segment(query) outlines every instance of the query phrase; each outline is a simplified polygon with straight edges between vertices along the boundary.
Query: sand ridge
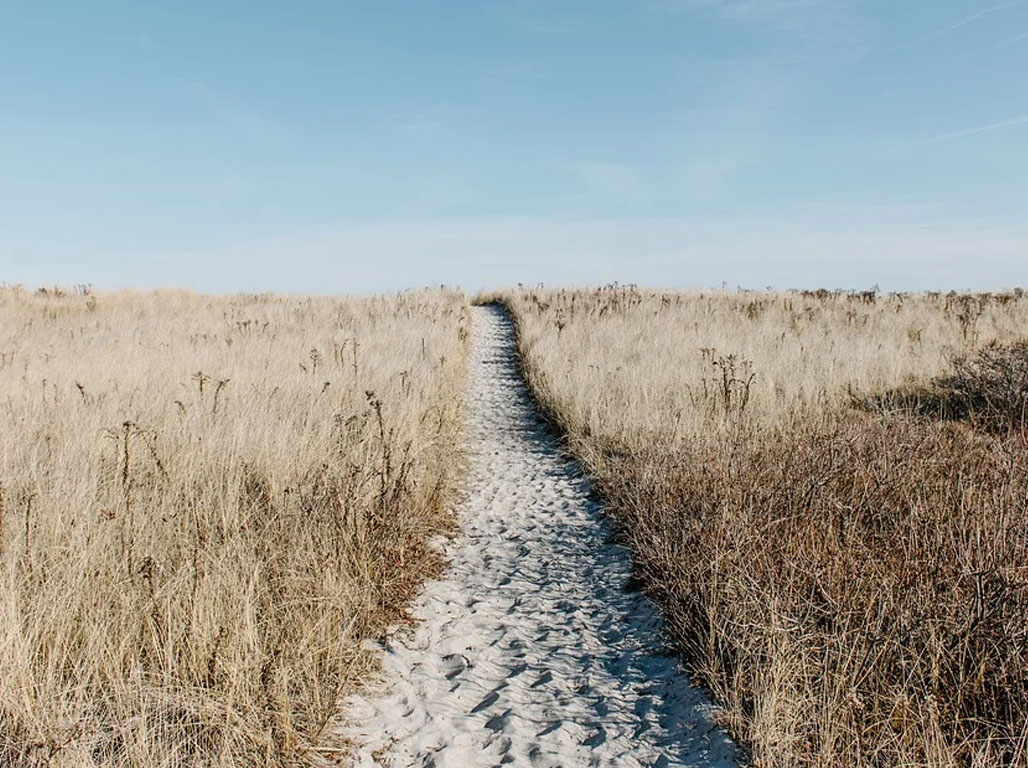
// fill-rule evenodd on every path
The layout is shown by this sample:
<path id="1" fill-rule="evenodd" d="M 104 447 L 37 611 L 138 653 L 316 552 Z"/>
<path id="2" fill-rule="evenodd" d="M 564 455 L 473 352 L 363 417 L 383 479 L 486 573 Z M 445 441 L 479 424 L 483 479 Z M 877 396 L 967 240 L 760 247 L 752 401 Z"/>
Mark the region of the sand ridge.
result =
<path id="1" fill-rule="evenodd" d="M 475 307 L 469 397 L 469 493 L 461 516 L 461 534 L 446 546 L 450 565 L 443 579 L 429 584 L 413 609 L 421 624 L 412 632 L 400 632 L 385 642 L 382 684 L 346 702 L 352 724 L 342 734 L 356 744 L 354 766 L 434 767 L 508 765 L 548 768 L 580 766 L 693 766 L 728 768 L 737 766 L 735 745 L 714 722 L 705 692 L 693 686 L 674 658 L 662 653 L 662 624 L 657 610 L 641 593 L 624 590 L 631 572 L 628 552 L 611 541 L 611 531 L 577 466 L 563 459 L 538 414 L 518 370 L 511 319 L 503 309 Z"/>

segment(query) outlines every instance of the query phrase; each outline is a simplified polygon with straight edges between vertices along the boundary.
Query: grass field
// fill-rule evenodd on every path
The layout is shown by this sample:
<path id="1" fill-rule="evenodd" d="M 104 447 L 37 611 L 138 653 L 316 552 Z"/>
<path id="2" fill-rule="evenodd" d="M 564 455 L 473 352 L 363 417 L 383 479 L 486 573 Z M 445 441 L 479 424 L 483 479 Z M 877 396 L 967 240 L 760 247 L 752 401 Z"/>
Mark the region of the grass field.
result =
<path id="1" fill-rule="evenodd" d="M 349 300 L 256 296 L 213 298 L 181 292 L 89 294 L 0 290 L 0 766 L 99 766 L 284 765 L 312 759 L 341 694 L 365 676 L 375 661 L 359 644 L 400 619 L 410 593 L 441 565 L 425 539 L 451 525 L 447 504 L 461 476 L 459 441 L 468 334 L 466 303 L 458 292 L 434 292 Z"/>
<path id="2" fill-rule="evenodd" d="M 183 292 L 101 293 L 0 289 L 0 765 L 121 768 L 317 764 L 345 747 L 332 733 L 341 698 L 373 676 L 377 659 L 361 642 L 407 621 L 405 606 L 443 561 L 427 541 L 453 527 L 453 504 L 464 481 L 463 421 L 471 320 L 464 294 L 442 291 L 347 299 L 270 296 L 209 297 Z M 1009 294 L 659 293 L 614 286 L 589 291 L 521 290 L 503 297 L 516 316 L 523 369 L 537 398 L 591 474 L 684 656 L 761 768 L 1028 767 L 1028 296 Z"/>
<path id="3" fill-rule="evenodd" d="M 725 720 L 763 768 L 1028 765 L 1028 458 L 1025 424 L 1028 390 L 1028 345 L 1028 299 L 1023 294 L 882 296 L 875 293 L 658 293 L 613 287 L 591 291 L 516 291 L 504 298 L 517 317 L 524 370 L 537 397 L 593 475 L 632 550 L 644 585 L 662 606 L 686 659 L 723 708 Z"/>

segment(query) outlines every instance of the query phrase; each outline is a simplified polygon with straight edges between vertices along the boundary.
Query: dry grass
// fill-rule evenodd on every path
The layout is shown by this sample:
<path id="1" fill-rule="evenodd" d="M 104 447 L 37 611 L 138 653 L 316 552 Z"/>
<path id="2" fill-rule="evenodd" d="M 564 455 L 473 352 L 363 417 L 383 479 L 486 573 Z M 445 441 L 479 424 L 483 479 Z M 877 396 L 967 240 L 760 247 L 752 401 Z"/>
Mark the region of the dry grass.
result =
<path id="1" fill-rule="evenodd" d="M 311 761 L 340 694 L 367 673 L 373 663 L 359 643 L 401 617 L 404 603 L 421 580 L 440 566 L 425 538 L 448 527 L 446 504 L 460 470 L 458 440 L 468 327 L 463 296 L 445 291 L 358 300 L 264 297 L 211 298 L 182 293 L 86 295 L 0 291 L 0 766 L 158 766 L 298 764 Z"/>
<path id="2" fill-rule="evenodd" d="M 526 374 L 537 395 L 595 477 L 634 552 L 642 580 L 662 606 L 687 659 L 724 709 L 726 721 L 764 767 L 1028 766 L 1028 448 L 1024 426 L 1026 347 L 1016 342 L 1028 328 L 1028 299 L 1018 293 L 986 296 L 802 294 L 659 294 L 610 288 L 591 292 L 522 291 L 505 298 L 516 314 Z"/>

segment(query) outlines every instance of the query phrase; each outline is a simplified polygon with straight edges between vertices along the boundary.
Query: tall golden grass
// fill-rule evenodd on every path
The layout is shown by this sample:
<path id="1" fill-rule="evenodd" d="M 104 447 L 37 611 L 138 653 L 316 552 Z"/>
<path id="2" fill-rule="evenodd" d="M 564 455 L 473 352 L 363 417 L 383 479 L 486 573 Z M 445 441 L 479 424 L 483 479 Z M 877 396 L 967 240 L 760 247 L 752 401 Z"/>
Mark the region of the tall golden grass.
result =
<path id="1" fill-rule="evenodd" d="M 1022 294 L 881 296 L 874 293 L 655 293 L 611 286 L 597 291 L 516 291 L 503 298 L 516 315 L 523 366 L 534 392 L 594 477 L 632 550 L 644 585 L 662 607 L 685 657 L 722 707 L 727 723 L 763 768 L 1028 765 L 1028 386 L 1028 299 Z"/>
<path id="2" fill-rule="evenodd" d="M 316 761 L 340 695 L 366 675 L 374 661 L 360 643 L 401 617 L 405 602 L 422 579 L 440 566 L 425 539 L 449 526 L 446 504 L 460 473 L 458 442 L 469 325 L 463 295 L 444 291 L 352 300 L 258 296 L 214 298 L 180 292 L 88 294 L 0 290 L 0 766 L 97 766 L 292 765 Z"/>

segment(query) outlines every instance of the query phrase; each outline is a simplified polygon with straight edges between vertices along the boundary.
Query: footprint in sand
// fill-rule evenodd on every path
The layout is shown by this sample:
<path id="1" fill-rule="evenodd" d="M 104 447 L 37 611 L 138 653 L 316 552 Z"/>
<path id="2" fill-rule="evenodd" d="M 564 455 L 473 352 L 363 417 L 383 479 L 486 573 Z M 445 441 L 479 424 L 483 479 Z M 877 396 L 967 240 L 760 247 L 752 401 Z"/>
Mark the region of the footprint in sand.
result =
<path id="1" fill-rule="evenodd" d="M 631 582 L 629 553 L 611 541 L 610 529 L 575 464 L 565 461 L 543 425 L 518 371 L 511 318 L 497 306 L 474 309 L 474 341 L 469 398 L 469 496 L 461 515 L 461 534 L 446 547 L 451 564 L 443 579 L 429 584 L 413 610 L 421 622 L 413 634 L 396 634 L 386 645 L 382 684 L 346 703 L 354 723 L 342 735 L 354 744 L 353 766 L 433 766 L 437 768 L 506 765 L 546 768 L 582 766 L 691 766 L 723 768 L 738 766 L 736 747 L 712 719 L 709 701 L 661 646 L 662 623 L 657 611 L 639 590 L 625 590 Z"/>

